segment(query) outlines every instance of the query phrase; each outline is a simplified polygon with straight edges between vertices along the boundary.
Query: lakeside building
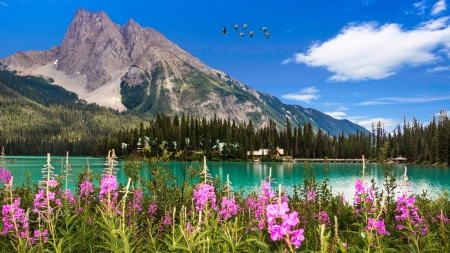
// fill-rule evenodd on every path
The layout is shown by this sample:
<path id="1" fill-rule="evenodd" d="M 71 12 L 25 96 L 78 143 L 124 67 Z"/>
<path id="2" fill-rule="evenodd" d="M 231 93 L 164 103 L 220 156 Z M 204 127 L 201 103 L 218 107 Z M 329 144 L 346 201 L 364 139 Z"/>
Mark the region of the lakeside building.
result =
<path id="1" fill-rule="evenodd" d="M 268 156 L 269 154 L 269 149 L 261 149 L 253 151 L 253 156 L 255 160 L 259 160 L 264 156 Z M 284 149 L 281 149 L 278 147 L 274 149 L 274 153 L 273 154 L 278 158 L 282 156 L 284 156 Z M 247 155 L 252 155 L 251 151 L 249 151 L 248 150 Z"/>

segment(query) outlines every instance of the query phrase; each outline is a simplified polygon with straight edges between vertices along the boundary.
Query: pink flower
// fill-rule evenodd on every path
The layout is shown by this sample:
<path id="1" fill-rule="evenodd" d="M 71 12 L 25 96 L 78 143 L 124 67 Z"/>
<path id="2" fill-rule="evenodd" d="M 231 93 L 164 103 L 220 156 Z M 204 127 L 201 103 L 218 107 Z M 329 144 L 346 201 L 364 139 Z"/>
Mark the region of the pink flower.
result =
<path id="1" fill-rule="evenodd" d="M 58 183 L 56 180 L 52 179 L 51 179 L 47 181 L 47 185 L 50 187 L 55 187 L 59 184 Z"/>
<path id="2" fill-rule="evenodd" d="M 309 189 L 307 192 L 307 197 L 306 201 L 309 202 L 315 203 L 316 201 L 316 194 L 314 190 Z"/>
<path id="3" fill-rule="evenodd" d="M 93 192 L 94 192 L 93 187 L 91 182 L 87 181 L 83 181 L 80 186 L 80 191 L 79 198 L 86 197 L 90 197 Z"/>
<path id="4" fill-rule="evenodd" d="M 272 241 L 276 241 L 282 239 L 283 239 L 283 237 L 284 233 L 282 233 L 280 225 L 272 225 L 274 226 L 270 226 L 269 229 L 270 236 L 272 240 Z"/>
<path id="5" fill-rule="evenodd" d="M 172 217 L 170 213 L 168 213 L 163 217 L 162 221 L 162 224 L 166 226 L 171 225 L 172 225 Z"/>
<path id="6" fill-rule="evenodd" d="M 374 198 L 373 191 L 370 187 L 369 187 L 367 182 L 363 182 L 360 178 L 356 181 L 355 188 L 356 191 L 354 196 L 355 198 L 353 205 L 355 206 L 361 203 L 363 199 L 365 199 L 365 203 L 372 202 Z"/>
<path id="7" fill-rule="evenodd" d="M 2 185 L 9 184 L 11 180 L 11 176 L 10 172 L 6 169 L 0 168 L 0 185 Z"/>
<path id="8" fill-rule="evenodd" d="M 381 220 L 377 220 L 373 218 L 369 218 L 368 221 L 368 225 L 366 226 L 366 230 L 371 231 L 377 231 L 379 235 L 390 235 L 390 233 L 386 230 L 384 222 L 384 219 Z"/>
<path id="9" fill-rule="evenodd" d="M 211 208 L 215 210 L 217 210 L 216 203 L 216 198 L 214 190 L 214 187 L 205 183 L 200 183 L 202 184 L 197 185 L 196 189 L 194 189 L 193 198 L 194 201 L 195 199 L 195 206 L 197 211 L 202 211 L 209 202 L 211 203 Z"/>
<path id="10" fill-rule="evenodd" d="M 223 196 L 221 206 L 222 204 L 222 208 L 219 213 L 219 220 L 228 219 L 226 218 L 231 218 L 232 215 L 236 215 L 239 209 L 240 209 L 239 204 L 238 206 L 235 202 L 234 196 L 229 199 L 226 197 L 224 197 Z"/>
<path id="11" fill-rule="evenodd" d="M 150 217 L 150 218 L 154 218 L 156 214 L 157 210 L 157 205 L 155 202 L 154 204 L 150 204 L 150 205 L 147 212 Z"/>
<path id="12" fill-rule="evenodd" d="M 304 233 L 304 229 L 297 229 L 299 230 L 292 231 L 291 236 L 291 242 L 296 248 L 301 246 L 302 241 L 306 240 L 305 239 Z"/>
<path id="13" fill-rule="evenodd" d="M 295 210 L 291 213 L 289 213 L 289 208 L 287 202 L 282 202 L 284 203 L 268 205 L 266 209 L 268 229 L 269 232 L 273 241 L 279 240 L 289 235 L 293 234 L 294 231 L 290 230 L 299 224 L 298 214 Z M 298 231 L 296 230 L 296 244 L 301 243 L 302 242 L 297 240 L 301 239 Z"/>
<path id="14" fill-rule="evenodd" d="M 25 211 L 19 207 L 20 203 L 20 199 L 14 199 L 13 203 L 2 206 L 2 213 L 3 229 L 1 233 L 2 235 L 6 235 L 10 231 L 16 232 L 15 237 L 18 238 L 19 236 L 23 238 L 28 235 L 28 228 L 29 226 L 28 221 L 25 216 Z"/>
<path id="15" fill-rule="evenodd" d="M 418 209 L 415 205 L 415 200 L 414 196 L 411 196 L 403 195 L 397 198 L 397 210 L 400 214 L 395 216 L 395 219 L 400 222 L 405 221 L 409 221 L 413 226 L 414 231 L 411 232 L 415 233 L 418 228 L 421 232 L 426 234 L 427 231 L 423 223 L 423 221 L 419 215 Z M 409 226 L 403 226 L 399 224 L 396 228 L 402 227 L 403 229 L 403 227 L 407 228 Z"/>
<path id="16" fill-rule="evenodd" d="M 116 190 L 117 192 L 118 185 L 116 176 L 108 175 L 104 175 L 101 181 L 101 184 L 99 198 L 101 199 L 106 195 L 113 193 L 113 198 L 118 196 Z"/>
<path id="17" fill-rule="evenodd" d="M 64 199 L 70 203 L 70 205 L 75 206 L 76 204 L 76 202 L 73 194 L 72 194 L 70 189 L 67 189 L 64 193 L 62 197 Z"/>

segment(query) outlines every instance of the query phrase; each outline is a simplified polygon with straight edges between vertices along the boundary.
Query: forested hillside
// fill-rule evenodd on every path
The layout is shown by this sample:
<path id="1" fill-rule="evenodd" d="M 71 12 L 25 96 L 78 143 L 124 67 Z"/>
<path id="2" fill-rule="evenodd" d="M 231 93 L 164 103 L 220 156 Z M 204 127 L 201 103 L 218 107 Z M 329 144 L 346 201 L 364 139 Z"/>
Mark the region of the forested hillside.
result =
<path id="1" fill-rule="evenodd" d="M 248 150 L 268 149 L 273 151 L 269 156 L 275 156 L 274 152 L 277 147 L 284 149 L 286 155 L 296 158 L 322 158 L 326 156 L 330 158 L 360 158 L 363 154 L 372 159 L 376 159 L 382 155 L 383 149 L 387 148 L 387 156 L 394 158 L 400 156 L 407 158 L 410 162 L 448 164 L 450 156 L 450 122 L 445 111 L 442 111 L 437 122 L 434 117 L 428 126 L 421 125 L 413 118 L 412 124 L 405 120 L 404 126 L 391 133 L 387 133 L 382 127 L 381 123 L 373 127 L 372 133 L 368 134 L 361 132 L 347 135 L 343 133 L 337 136 L 332 136 L 320 129 L 314 133 L 311 124 L 293 126 L 287 118 L 287 129 L 278 130 L 274 121 L 270 121 L 269 125 L 255 129 L 251 121 L 247 124 L 238 124 L 234 121 L 215 118 L 210 120 L 186 116 L 178 117 L 170 117 L 166 115 L 159 115 L 147 125 L 142 123 L 127 131 L 120 131 L 103 140 L 99 149 L 104 150 L 115 148 L 120 154 L 134 152 L 138 146 L 139 139 L 143 140 L 148 136 L 152 154 L 159 152 L 159 145 L 163 144 L 172 152 L 184 151 L 186 159 L 196 151 L 202 151 L 209 159 L 236 160 L 245 160 L 253 158 L 246 154 Z M 221 153 L 215 153 L 212 147 L 218 143 L 225 143 Z M 121 143 L 129 144 L 125 150 L 121 150 Z M 190 159 L 199 159 L 194 154 Z"/>
<path id="2" fill-rule="evenodd" d="M 114 110 L 108 109 L 92 104 L 87 104 L 78 100 L 76 94 L 69 92 L 58 86 L 52 85 L 45 79 L 37 77 L 27 77 L 15 76 L 12 72 L 0 71 L 0 145 L 5 147 L 5 154 L 10 155 L 45 155 L 49 152 L 53 155 L 64 155 L 67 150 L 72 155 L 104 155 L 107 150 L 95 150 L 99 142 L 107 135 L 139 124 L 140 118 L 132 114 L 124 114 Z"/>

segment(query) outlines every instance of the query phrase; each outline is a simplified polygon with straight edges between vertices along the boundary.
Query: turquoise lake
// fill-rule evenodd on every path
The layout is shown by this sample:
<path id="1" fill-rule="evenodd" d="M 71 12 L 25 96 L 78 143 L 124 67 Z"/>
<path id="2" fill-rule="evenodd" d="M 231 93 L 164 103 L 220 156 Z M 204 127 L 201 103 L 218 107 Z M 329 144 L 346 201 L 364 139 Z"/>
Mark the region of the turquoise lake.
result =
<path id="1" fill-rule="evenodd" d="M 291 191 L 293 185 L 302 183 L 304 174 L 303 163 L 281 162 L 236 162 L 207 162 L 208 170 L 213 177 L 218 176 L 224 182 L 228 175 L 234 189 L 242 187 L 247 191 L 259 186 L 262 180 L 268 176 L 270 168 L 272 168 L 272 177 L 276 179 L 277 188 L 279 184 Z M 395 171 L 399 184 L 401 182 L 405 167 L 407 166 L 407 173 L 409 180 L 412 184 L 410 188 L 414 193 L 421 193 L 426 189 L 430 195 L 435 196 L 442 194 L 444 190 L 450 190 L 450 168 L 409 164 L 394 164 Z M 362 163 L 328 163 L 330 183 L 332 187 L 333 194 L 344 194 L 345 198 L 350 201 L 353 197 L 355 181 L 361 177 Z M 46 156 L 6 156 L 6 166 L 12 173 L 14 185 L 19 185 L 26 182 L 26 173 L 31 172 L 31 179 L 35 182 L 42 179 L 41 170 L 46 163 Z M 83 171 L 82 166 L 89 167 L 95 173 L 101 174 L 107 160 L 103 158 L 81 157 L 69 157 L 69 163 L 73 170 L 74 175 Z M 378 187 L 383 188 L 383 170 L 380 164 L 366 164 L 366 180 L 370 181 L 373 177 L 377 183 Z M 203 164 L 193 162 L 189 163 L 171 162 L 168 166 L 178 178 L 182 178 L 182 169 L 184 164 L 198 166 Z M 65 164 L 65 157 L 59 156 L 53 156 L 50 161 L 56 173 L 60 174 L 61 166 Z M 320 181 L 324 179 L 324 163 L 309 163 L 313 168 L 316 174 L 316 179 Z M 117 173 L 119 181 L 125 183 L 126 179 L 122 170 Z M 119 159 L 118 167 L 122 169 L 122 163 Z"/>

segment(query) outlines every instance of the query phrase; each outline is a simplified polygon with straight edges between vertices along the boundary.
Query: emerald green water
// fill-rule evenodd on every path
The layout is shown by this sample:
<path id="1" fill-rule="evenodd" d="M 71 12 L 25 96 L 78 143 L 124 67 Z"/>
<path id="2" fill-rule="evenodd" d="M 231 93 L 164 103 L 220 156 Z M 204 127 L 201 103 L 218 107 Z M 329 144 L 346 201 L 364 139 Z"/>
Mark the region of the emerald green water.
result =
<path id="1" fill-rule="evenodd" d="M 209 173 L 214 177 L 218 176 L 224 182 L 228 174 L 233 187 L 238 190 L 241 186 L 246 191 L 252 190 L 255 186 L 259 186 L 262 180 L 268 176 L 270 168 L 272 168 L 272 177 L 290 192 L 293 185 L 302 183 L 304 174 L 303 163 L 285 163 L 281 162 L 275 163 L 266 162 L 248 163 L 207 162 Z M 410 189 L 415 193 L 422 193 L 425 189 L 433 196 L 440 194 L 445 190 L 450 190 L 450 168 L 418 165 L 412 164 L 395 164 L 394 168 L 399 184 L 406 165 L 408 169 L 408 178 L 412 185 Z M 328 174 L 332 188 L 333 194 L 343 193 L 347 200 L 351 200 L 354 193 L 355 181 L 361 177 L 362 163 L 328 163 Z M 6 158 L 6 166 L 12 173 L 14 185 L 19 185 L 26 182 L 26 173 L 31 172 L 31 179 L 35 182 L 42 179 L 41 170 L 46 162 L 46 156 L 12 156 Z M 95 173 L 101 174 L 105 164 L 106 158 L 69 157 L 69 163 L 73 170 L 73 175 L 83 171 L 82 166 L 89 167 Z M 369 181 L 373 178 L 377 183 L 378 187 L 382 188 L 383 180 L 383 170 L 380 164 L 367 164 L 365 180 Z M 50 161 L 56 173 L 60 174 L 61 166 L 65 164 L 65 157 L 55 155 Z M 316 179 L 320 181 L 324 179 L 324 163 L 309 163 L 313 168 L 316 174 Z M 178 178 L 182 178 L 182 169 L 185 163 L 177 162 L 170 162 L 169 167 Z M 126 183 L 126 177 L 121 169 L 117 175 L 119 182 Z M 186 165 L 198 166 L 203 164 L 193 162 Z M 118 167 L 122 169 L 122 163 L 119 159 Z M 74 187 L 72 182 L 70 187 Z"/>

